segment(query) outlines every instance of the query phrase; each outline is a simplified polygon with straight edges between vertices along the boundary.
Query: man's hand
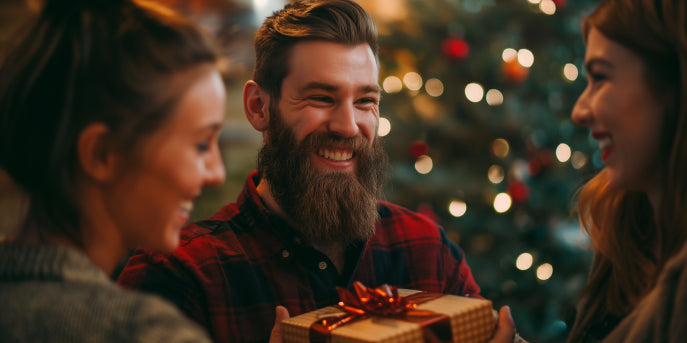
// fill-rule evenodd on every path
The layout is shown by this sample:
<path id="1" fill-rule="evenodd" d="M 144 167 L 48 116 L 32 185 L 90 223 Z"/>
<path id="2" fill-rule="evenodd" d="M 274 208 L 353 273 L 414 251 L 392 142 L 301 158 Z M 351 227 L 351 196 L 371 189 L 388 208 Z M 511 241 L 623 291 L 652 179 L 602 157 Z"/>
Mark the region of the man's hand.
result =
<path id="1" fill-rule="evenodd" d="M 276 311 L 275 324 L 271 332 L 270 339 L 269 343 L 282 343 L 282 333 L 280 324 L 282 320 L 284 320 L 290 317 L 288 311 L 285 307 L 281 306 L 277 306 L 275 310 Z"/>
<path id="2" fill-rule="evenodd" d="M 488 343 L 526 343 L 516 332 L 515 328 L 515 324 L 508 306 L 502 306 L 499 311 L 497 327 L 493 337 Z"/>

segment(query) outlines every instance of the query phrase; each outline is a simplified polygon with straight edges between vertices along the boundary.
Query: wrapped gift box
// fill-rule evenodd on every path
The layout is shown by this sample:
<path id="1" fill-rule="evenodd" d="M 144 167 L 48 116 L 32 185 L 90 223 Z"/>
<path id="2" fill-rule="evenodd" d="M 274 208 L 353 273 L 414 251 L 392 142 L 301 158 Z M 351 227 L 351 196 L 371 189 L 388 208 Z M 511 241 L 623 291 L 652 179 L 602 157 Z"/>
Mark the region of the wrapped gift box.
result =
<path id="1" fill-rule="evenodd" d="M 496 324 L 496 313 L 492 307 L 492 303 L 488 300 L 450 295 L 437 295 L 432 299 L 416 305 L 415 310 L 425 312 L 429 311 L 449 317 L 444 317 L 446 324 L 450 321 L 450 339 L 457 343 L 482 343 L 487 341 L 492 337 Z M 327 335 L 326 341 L 334 343 L 371 342 L 396 343 L 426 342 L 425 334 L 426 330 L 422 325 L 392 316 L 373 314 L 365 314 L 362 319 L 358 318 L 335 328 Z M 281 325 L 284 343 L 309 343 L 313 341 L 324 341 L 319 335 L 311 336 L 313 324 L 325 318 L 350 314 L 340 306 L 330 306 L 284 320 Z M 403 297 L 420 292 L 411 290 L 398 289 L 398 296 Z"/>

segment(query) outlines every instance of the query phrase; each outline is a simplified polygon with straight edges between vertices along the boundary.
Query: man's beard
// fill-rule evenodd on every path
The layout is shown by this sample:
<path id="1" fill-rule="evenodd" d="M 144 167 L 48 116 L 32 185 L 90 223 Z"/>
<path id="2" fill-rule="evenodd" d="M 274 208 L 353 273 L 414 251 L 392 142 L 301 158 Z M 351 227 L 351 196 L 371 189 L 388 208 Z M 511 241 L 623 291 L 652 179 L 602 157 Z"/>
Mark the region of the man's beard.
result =
<path id="1" fill-rule="evenodd" d="M 293 130 L 285 125 L 278 110 L 271 109 L 270 123 L 267 130 L 268 138 L 258 157 L 258 168 L 269 184 L 272 195 L 283 211 L 297 225 L 296 229 L 314 244 L 341 243 L 347 245 L 353 242 L 367 239 L 373 234 L 378 217 L 377 206 L 377 199 L 383 184 L 388 158 L 382 147 L 379 139 L 374 139 L 371 147 L 366 139 L 360 136 L 345 138 L 329 133 L 312 133 L 305 137 L 302 142 L 297 143 Z M 336 171 L 318 171 L 314 167 L 310 158 L 322 148 L 352 150 L 357 163 L 355 174 Z"/>

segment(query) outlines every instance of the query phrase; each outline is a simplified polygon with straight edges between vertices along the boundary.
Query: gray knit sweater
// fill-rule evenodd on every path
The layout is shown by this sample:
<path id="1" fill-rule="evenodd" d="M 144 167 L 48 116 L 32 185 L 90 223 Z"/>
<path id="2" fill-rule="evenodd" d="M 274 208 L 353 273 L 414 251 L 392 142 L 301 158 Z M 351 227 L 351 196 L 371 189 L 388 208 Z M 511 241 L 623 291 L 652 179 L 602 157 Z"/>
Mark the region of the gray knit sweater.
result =
<path id="1" fill-rule="evenodd" d="M 122 289 L 114 283 L 83 254 L 78 251 L 55 246 L 17 246 L 0 242 L 0 342 L 210 342 L 209 338 L 201 328 L 188 320 L 172 305 L 156 297 Z"/>

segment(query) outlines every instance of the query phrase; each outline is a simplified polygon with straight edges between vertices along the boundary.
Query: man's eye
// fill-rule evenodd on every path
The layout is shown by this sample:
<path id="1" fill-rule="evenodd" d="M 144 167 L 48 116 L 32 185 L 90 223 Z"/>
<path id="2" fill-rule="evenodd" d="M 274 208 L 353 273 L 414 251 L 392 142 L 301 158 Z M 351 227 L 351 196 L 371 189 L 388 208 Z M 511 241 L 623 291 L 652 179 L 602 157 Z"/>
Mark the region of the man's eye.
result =
<path id="1" fill-rule="evenodd" d="M 313 96 L 309 99 L 316 101 L 321 102 L 325 102 L 329 103 L 333 101 L 332 100 L 330 97 L 324 96 Z"/>

